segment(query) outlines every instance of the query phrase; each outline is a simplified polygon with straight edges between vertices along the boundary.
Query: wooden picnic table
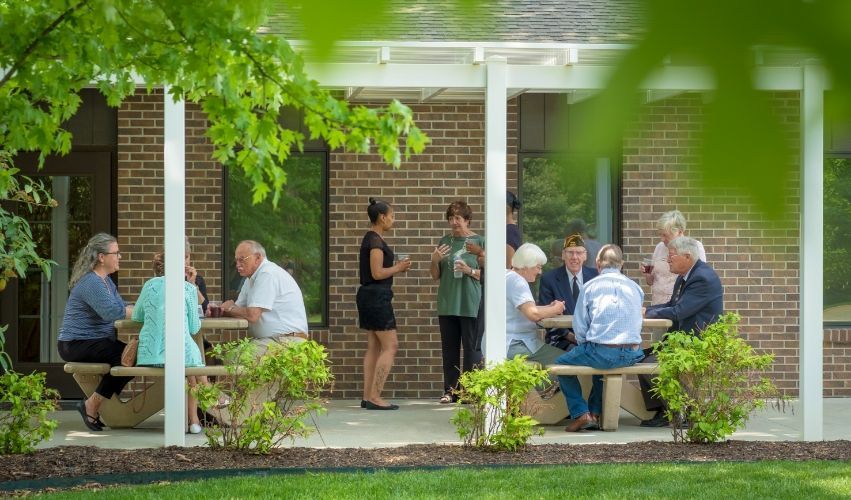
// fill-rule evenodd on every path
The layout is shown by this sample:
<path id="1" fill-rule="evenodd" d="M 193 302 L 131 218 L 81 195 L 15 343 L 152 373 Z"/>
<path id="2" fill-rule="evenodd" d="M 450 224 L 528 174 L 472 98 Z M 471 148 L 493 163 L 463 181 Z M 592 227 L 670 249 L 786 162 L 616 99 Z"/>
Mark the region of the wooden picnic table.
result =
<path id="1" fill-rule="evenodd" d="M 621 387 L 621 408 L 627 411 L 640 419 L 647 419 L 653 417 L 653 412 L 648 412 L 645 407 L 643 398 L 640 389 L 635 385 L 628 383 L 623 383 Z M 646 341 L 642 343 L 647 347 L 652 343 L 661 340 L 662 336 L 671 326 L 672 322 L 666 319 L 643 319 L 642 324 L 643 332 L 647 334 Z M 544 328 L 571 328 L 573 325 L 573 315 L 563 315 L 541 320 L 538 324 Z M 588 383 L 590 383 L 590 376 L 588 376 Z"/>
<path id="2" fill-rule="evenodd" d="M 225 329 L 230 330 L 247 329 L 249 325 L 247 320 L 239 318 L 225 317 L 213 318 L 209 317 L 201 318 L 201 327 L 199 331 L 193 338 L 197 343 L 203 355 L 204 350 L 203 345 L 203 334 L 205 331 Z M 115 321 L 115 327 L 119 333 L 123 332 L 138 333 L 142 327 L 143 323 L 125 319 Z"/>
<path id="3" fill-rule="evenodd" d="M 672 321 L 665 319 L 643 319 L 642 323 L 643 331 L 650 333 L 650 341 L 654 342 L 661 339 L 661 335 L 667 331 L 672 325 Z M 573 324 L 573 315 L 562 315 L 545 319 L 538 322 L 539 325 L 544 328 L 572 328 Z"/>
<path id="4" fill-rule="evenodd" d="M 164 369 L 153 367 L 111 367 L 105 363 L 66 363 L 64 367 L 66 373 L 71 373 L 87 397 L 93 393 L 104 374 L 112 372 L 116 375 L 141 376 L 148 377 L 148 382 L 142 390 L 136 393 L 128 400 L 120 400 L 117 395 L 103 403 L 100 409 L 101 418 L 109 426 L 115 428 L 134 427 L 152 415 L 162 410 L 164 406 Z M 203 332 L 221 329 L 248 329 L 248 321 L 243 319 L 224 317 L 222 318 L 202 318 L 200 331 L 193 337 L 203 353 Z M 226 373 L 223 366 L 209 366 L 207 367 L 187 368 L 187 374 L 204 375 L 225 375 Z M 143 323 L 130 320 L 119 320 L 115 322 L 116 329 L 123 333 L 139 333 Z"/>

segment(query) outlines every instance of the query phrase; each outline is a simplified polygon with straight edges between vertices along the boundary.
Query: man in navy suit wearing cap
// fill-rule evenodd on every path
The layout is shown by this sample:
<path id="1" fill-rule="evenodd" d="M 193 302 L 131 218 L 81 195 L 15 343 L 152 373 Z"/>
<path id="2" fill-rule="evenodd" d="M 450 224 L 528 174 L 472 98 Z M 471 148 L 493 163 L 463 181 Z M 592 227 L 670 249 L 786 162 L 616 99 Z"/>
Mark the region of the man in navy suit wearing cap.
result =
<path id="1" fill-rule="evenodd" d="M 711 266 L 699 259 L 699 245 L 696 240 L 686 237 L 680 237 L 671 241 L 668 246 L 668 261 L 671 271 L 677 275 L 672 296 L 669 302 L 648 307 L 645 312 L 645 319 L 659 318 L 672 320 L 673 324 L 669 331 L 685 331 L 697 335 L 710 324 L 716 321 L 723 312 L 723 289 L 719 276 Z M 664 413 L 665 402 L 650 392 L 652 376 L 638 375 L 647 410 L 656 412 L 655 417 L 641 422 L 642 427 L 659 427 L 669 425 Z M 656 362 L 656 355 L 649 355 L 643 362 Z"/>
<path id="2" fill-rule="evenodd" d="M 564 265 L 543 274 L 541 280 L 538 303 L 540 305 L 547 305 L 556 300 L 564 301 L 565 307 L 564 314 L 573 315 L 580 290 L 585 283 L 599 274 L 596 269 L 584 266 L 588 256 L 584 241 L 579 233 L 574 233 L 565 238 L 562 251 L 562 258 Z M 567 351 L 576 345 L 575 337 L 571 329 L 548 329 L 545 340 L 549 344 Z M 592 261 L 597 257 L 593 255 Z"/>

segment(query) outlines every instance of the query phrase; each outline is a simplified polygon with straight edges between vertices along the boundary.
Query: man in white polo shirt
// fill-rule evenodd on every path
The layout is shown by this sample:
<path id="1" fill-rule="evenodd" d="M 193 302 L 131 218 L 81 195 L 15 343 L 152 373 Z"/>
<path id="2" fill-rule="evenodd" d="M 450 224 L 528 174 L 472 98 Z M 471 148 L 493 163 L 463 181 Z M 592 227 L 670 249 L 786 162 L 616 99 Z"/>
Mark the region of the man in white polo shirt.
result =
<path id="1" fill-rule="evenodd" d="M 308 339 L 308 323 L 302 293 L 292 276 L 281 267 L 267 259 L 265 249 L 257 241 L 247 240 L 239 243 L 235 252 L 235 262 L 238 273 L 246 278 L 236 301 L 229 300 L 222 304 L 223 313 L 228 316 L 246 319 L 249 323 L 249 333 L 258 347 L 257 356 L 263 356 L 271 342 L 301 342 Z"/>

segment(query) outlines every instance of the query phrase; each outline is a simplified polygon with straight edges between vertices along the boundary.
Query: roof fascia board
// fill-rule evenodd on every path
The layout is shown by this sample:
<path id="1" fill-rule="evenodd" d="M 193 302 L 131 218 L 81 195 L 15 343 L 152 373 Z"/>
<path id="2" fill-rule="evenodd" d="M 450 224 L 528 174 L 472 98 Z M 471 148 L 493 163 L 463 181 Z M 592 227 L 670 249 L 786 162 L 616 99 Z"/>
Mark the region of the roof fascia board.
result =
<path id="1" fill-rule="evenodd" d="M 378 48 L 383 47 L 406 48 L 448 48 L 471 49 L 479 48 L 494 49 L 584 49 L 626 50 L 632 48 L 632 44 L 596 44 L 553 42 L 455 42 L 443 41 L 439 42 L 419 41 L 340 41 L 334 45 L 339 48 L 348 47 L 357 47 Z M 293 47 L 300 47 L 311 46 L 310 42 L 299 40 L 287 40 Z"/>
<path id="2" fill-rule="evenodd" d="M 483 65 L 457 64 L 389 64 L 335 63 L 309 63 L 304 66 L 308 74 L 326 87 L 409 88 L 485 88 L 486 77 Z M 615 68 L 607 66 L 569 66 L 507 65 L 508 88 L 536 90 L 588 90 L 604 88 Z M 653 72 L 641 85 L 642 89 L 681 91 L 706 91 L 715 89 L 715 81 L 710 69 L 696 66 L 668 66 Z M 754 75 L 755 88 L 762 90 L 799 90 L 803 87 L 801 69 L 794 67 L 778 68 L 756 68 Z"/>

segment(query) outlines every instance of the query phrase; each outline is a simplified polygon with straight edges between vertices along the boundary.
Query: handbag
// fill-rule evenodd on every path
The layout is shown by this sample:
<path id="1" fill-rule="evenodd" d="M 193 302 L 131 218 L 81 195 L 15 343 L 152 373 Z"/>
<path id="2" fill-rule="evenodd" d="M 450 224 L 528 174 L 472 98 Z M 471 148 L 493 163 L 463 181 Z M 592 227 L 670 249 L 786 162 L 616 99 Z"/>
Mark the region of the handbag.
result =
<path id="1" fill-rule="evenodd" d="M 138 343 L 138 339 L 131 339 L 126 345 L 121 355 L 121 359 L 120 364 L 125 367 L 132 367 L 136 365 L 137 357 Z"/>

